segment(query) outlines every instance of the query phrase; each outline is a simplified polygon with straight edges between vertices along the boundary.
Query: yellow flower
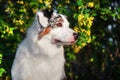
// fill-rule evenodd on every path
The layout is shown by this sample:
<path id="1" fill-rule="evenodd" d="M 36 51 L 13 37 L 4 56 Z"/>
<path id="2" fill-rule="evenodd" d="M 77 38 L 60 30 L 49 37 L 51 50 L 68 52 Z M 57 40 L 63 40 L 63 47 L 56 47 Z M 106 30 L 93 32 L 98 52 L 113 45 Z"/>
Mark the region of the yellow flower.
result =
<path id="1" fill-rule="evenodd" d="M 49 5 L 48 7 L 50 10 L 51 6 L 51 5 Z"/>
<path id="2" fill-rule="evenodd" d="M 58 7 L 62 7 L 61 3 L 60 5 L 59 3 Z"/>
<path id="3" fill-rule="evenodd" d="M 83 47 L 87 44 L 83 42 L 82 44 L 82 48 Z"/>
<path id="4" fill-rule="evenodd" d="M 13 35 L 13 31 L 11 29 L 8 33 L 12 35 Z"/>
<path id="5" fill-rule="evenodd" d="M 27 17 L 26 15 L 26 19 L 29 19 L 28 15 Z"/>
<path id="6" fill-rule="evenodd" d="M 89 37 L 87 42 L 90 43 L 91 41 L 91 37 Z"/>
<path id="7" fill-rule="evenodd" d="M 20 20 L 18 21 L 20 25 L 23 25 L 24 23 L 24 21 Z"/>
<path id="8" fill-rule="evenodd" d="M 40 0 L 38 1 L 41 3 L 44 1 Z"/>
<path id="9" fill-rule="evenodd" d="M 82 14 L 81 13 L 78 17 L 78 22 L 82 21 L 84 19 L 84 15 Z"/>
<path id="10" fill-rule="evenodd" d="M 14 13 L 13 9 L 10 13 L 13 14 L 14 14 Z"/>
<path id="11" fill-rule="evenodd" d="M 6 26 L 6 32 L 10 32 L 8 31 L 10 30 L 8 26 Z"/>
<path id="12" fill-rule="evenodd" d="M 85 27 L 87 22 L 83 20 L 83 24 Z"/>
<path id="13" fill-rule="evenodd" d="M 9 26 L 6 26 L 6 32 L 9 34 L 13 35 L 13 30 L 10 29 Z"/>
<path id="14" fill-rule="evenodd" d="M 94 8 L 94 2 L 89 2 L 88 5 L 88 7 L 92 8 L 93 6 Z"/>
<path id="15" fill-rule="evenodd" d="M 87 26 L 90 28 L 92 25 L 94 18 L 95 17 L 91 17 L 87 18 L 86 22 L 87 20 Z"/>
<path id="16" fill-rule="evenodd" d="M 24 21 L 22 20 L 17 20 L 13 19 L 13 23 L 23 25 L 24 23 Z"/>
<path id="17" fill-rule="evenodd" d="M 17 3 L 21 4 L 25 4 L 24 3 L 23 1 L 17 1 Z"/>
<path id="18" fill-rule="evenodd" d="M 24 7 L 23 12 L 26 12 L 26 9 Z"/>
<path id="19" fill-rule="evenodd" d="M 89 37 L 91 33 L 91 31 L 89 30 L 87 30 L 86 33 Z"/>
<path id="20" fill-rule="evenodd" d="M 76 45 L 74 45 L 73 48 L 75 53 L 78 53 L 80 51 L 81 47 Z"/>
<path id="21" fill-rule="evenodd" d="M 79 23 L 79 27 L 80 26 L 84 25 L 82 21 L 77 23 Z"/>
<path id="22" fill-rule="evenodd" d="M 25 28 L 20 28 L 20 32 L 25 32 Z"/>
<path id="23" fill-rule="evenodd" d="M 5 11 L 5 12 L 9 12 L 10 10 L 9 6 Z"/>
<path id="24" fill-rule="evenodd" d="M 46 6 L 50 5 L 52 2 L 52 0 L 45 0 L 44 2 Z"/>
<path id="25" fill-rule="evenodd" d="M 94 60 L 94 58 L 90 58 L 90 62 L 93 62 Z"/>
<path id="26" fill-rule="evenodd" d="M 69 4 L 70 2 L 70 0 L 65 0 L 65 2 Z"/>
<path id="27" fill-rule="evenodd" d="M 44 0 L 44 2 L 42 3 L 44 3 L 46 7 L 50 9 L 51 7 L 52 0 Z"/>
<path id="28" fill-rule="evenodd" d="M 94 20 L 94 17 L 90 17 L 91 20 Z"/>
<path id="29" fill-rule="evenodd" d="M 74 27 L 74 30 L 75 32 L 79 32 L 80 31 L 78 27 Z"/>
<path id="30" fill-rule="evenodd" d="M 86 32 L 86 30 L 85 29 L 81 29 L 81 32 Z"/>
<path id="31" fill-rule="evenodd" d="M 32 9 L 33 13 L 36 13 L 37 11 L 38 10 L 34 8 Z"/>
<path id="32" fill-rule="evenodd" d="M 84 16 L 85 15 L 81 14 L 78 16 L 78 20 L 79 26 L 85 25 L 84 24 Z"/>
<path id="33" fill-rule="evenodd" d="M 49 1 L 46 0 L 44 3 L 46 4 L 44 5 L 49 5 Z"/>
<path id="34" fill-rule="evenodd" d="M 11 6 L 12 5 L 14 4 L 10 1 L 12 0 L 8 0 L 8 2 Z"/>
<path id="35" fill-rule="evenodd" d="M 81 9 L 83 7 L 79 6 L 78 9 Z"/>

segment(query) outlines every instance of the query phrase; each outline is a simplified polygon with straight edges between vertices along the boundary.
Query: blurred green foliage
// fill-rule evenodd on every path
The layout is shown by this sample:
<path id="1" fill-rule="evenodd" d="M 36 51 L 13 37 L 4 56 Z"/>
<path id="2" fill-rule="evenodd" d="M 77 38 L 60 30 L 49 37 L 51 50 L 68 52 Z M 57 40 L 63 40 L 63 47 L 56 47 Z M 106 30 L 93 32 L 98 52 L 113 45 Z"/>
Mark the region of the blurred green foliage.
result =
<path id="1" fill-rule="evenodd" d="M 67 15 L 70 23 L 70 27 L 74 29 L 79 34 L 79 38 L 76 44 L 71 46 L 65 46 L 66 68 L 66 70 L 67 80 L 89 80 L 87 79 L 96 80 L 120 80 L 120 5 L 119 1 L 115 0 L 63 0 L 65 1 L 59 0 L 58 1 L 52 0 L 35 0 L 31 1 L 27 0 L 15 0 L 17 1 L 9 0 L 0 0 L 0 9 L 1 7 L 0 16 L 0 76 L 2 80 L 10 80 L 10 73 L 11 67 L 17 47 L 18 45 L 25 36 L 26 29 L 31 25 L 35 14 L 37 10 L 48 8 L 53 8 L 57 10 L 60 13 Z"/>

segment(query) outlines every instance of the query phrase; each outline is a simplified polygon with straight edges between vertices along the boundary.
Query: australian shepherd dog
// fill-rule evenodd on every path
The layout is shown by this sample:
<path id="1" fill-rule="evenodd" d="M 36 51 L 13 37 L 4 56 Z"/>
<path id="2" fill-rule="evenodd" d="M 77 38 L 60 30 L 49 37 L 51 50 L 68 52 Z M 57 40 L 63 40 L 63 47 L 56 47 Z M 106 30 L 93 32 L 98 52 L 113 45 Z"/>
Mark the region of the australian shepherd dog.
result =
<path id="1" fill-rule="evenodd" d="M 13 63 L 11 72 L 12 76 L 12 80 L 63 80 L 65 76 L 64 66 L 65 60 L 64 55 L 64 51 L 63 46 L 66 45 L 70 45 L 75 43 L 77 39 L 78 36 L 77 33 L 70 28 L 69 27 L 69 23 L 65 15 L 60 14 L 52 10 L 46 10 L 48 9 L 39 11 L 36 13 L 34 21 L 30 28 L 28 28 L 26 38 L 22 41 L 18 47 L 15 58 Z"/>

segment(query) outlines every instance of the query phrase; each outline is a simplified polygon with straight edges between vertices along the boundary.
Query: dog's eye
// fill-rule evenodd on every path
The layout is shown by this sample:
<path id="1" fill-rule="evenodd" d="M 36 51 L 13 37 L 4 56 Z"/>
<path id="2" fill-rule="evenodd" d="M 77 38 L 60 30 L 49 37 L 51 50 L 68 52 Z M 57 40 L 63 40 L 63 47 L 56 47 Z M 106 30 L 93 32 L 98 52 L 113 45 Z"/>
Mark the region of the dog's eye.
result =
<path id="1" fill-rule="evenodd" d="M 62 24 L 64 20 L 62 18 L 58 18 L 58 22 L 56 23 L 57 27 L 62 27 Z"/>
<path id="2" fill-rule="evenodd" d="M 57 23 L 57 25 L 56 23 L 57 27 L 62 27 L 62 23 Z"/>

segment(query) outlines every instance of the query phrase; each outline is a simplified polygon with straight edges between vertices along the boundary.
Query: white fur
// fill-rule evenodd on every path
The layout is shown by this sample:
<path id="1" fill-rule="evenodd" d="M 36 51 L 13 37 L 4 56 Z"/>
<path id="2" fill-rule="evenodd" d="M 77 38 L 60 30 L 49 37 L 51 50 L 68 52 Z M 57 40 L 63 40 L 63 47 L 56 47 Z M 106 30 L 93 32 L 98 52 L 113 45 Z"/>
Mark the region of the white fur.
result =
<path id="1" fill-rule="evenodd" d="M 37 12 L 37 14 L 40 18 L 39 19 L 40 22 L 43 27 L 47 27 L 48 22 L 48 18 L 44 17 L 44 14 L 41 12 Z"/>
<path id="2" fill-rule="evenodd" d="M 11 72 L 12 74 L 12 80 L 61 80 L 65 77 L 64 66 L 65 60 L 63 52 L 64 53 L 63 45 L 66 44 L 70 44 L 74 39 L 73 35 L 74 31 L 73 30 L 69 28 L 69 23 L 66 18 L 62 15 L 61 15 L 64 21 L 63 23 L 63 27 L 60 27 L 52 29 L 51 30 L 48 35 L 43 36 L 39 41 L 38 38 L 38 34 L 41 29 L 39 25 L 36 17 L 35 16 L 35 20 L 30 28 L 28 29 L 26 38 L 25 38 L 19 46 L 17 50 L 14 62 L 12 68 Z M 42 25 L 47 26 L 48 22 L 46 21 L 48 21 L 46 17 L 44 17 L 42 12 L 39 12 L 35 15 L 38 15 L 40 19 Z M 62 41 L 61 43 L 55 43 L 54 40 L 57 39 L 58 39 Z"/>

